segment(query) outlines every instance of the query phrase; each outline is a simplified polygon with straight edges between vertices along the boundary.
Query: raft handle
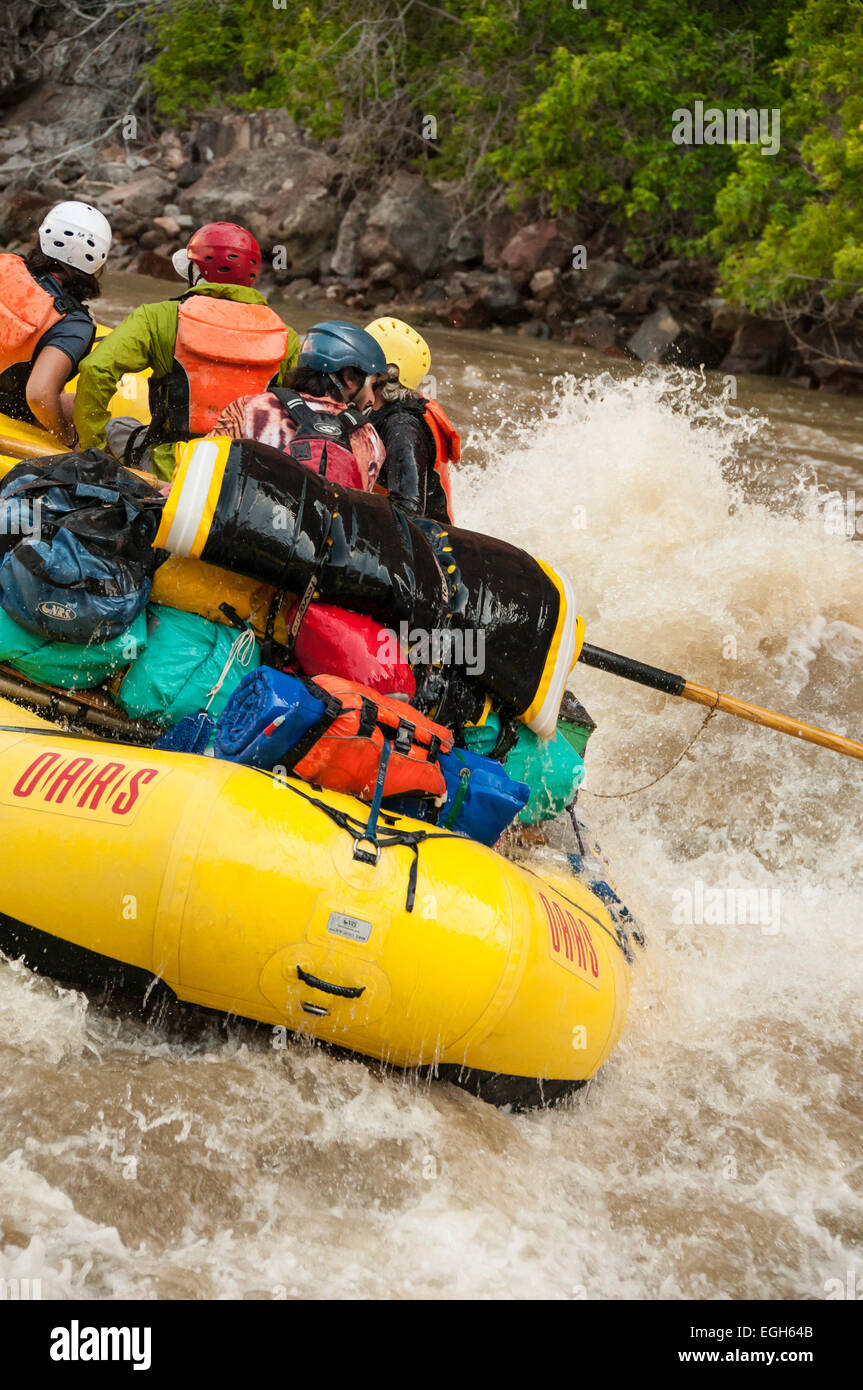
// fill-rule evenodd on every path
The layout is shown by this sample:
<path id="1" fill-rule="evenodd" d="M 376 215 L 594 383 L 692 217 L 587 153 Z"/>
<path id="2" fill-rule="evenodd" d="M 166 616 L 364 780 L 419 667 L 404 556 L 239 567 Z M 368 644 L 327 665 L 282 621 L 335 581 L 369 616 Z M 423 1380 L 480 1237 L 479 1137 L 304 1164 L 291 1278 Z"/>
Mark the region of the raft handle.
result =
<path id="1" fill-rule="evenodd" d="M 376 867 L 378 863 L 380 854 L 380 847 L 376 840 L 368 836 L 358 836 L 353 843 L 353 860 L 369 864 Z M 359 848 L 362 843 L 370 844 L 373 848 L 373 852 Z"/>
<path id="2" fill-rule="evenodd" d="M 365 992 L 365 987 L 355 987 L 335 985 L 305 972 L 301 967 L 297 965 L 297 976 L 304 983 L 325 993 L 346 998 L 358 998 Z"/>

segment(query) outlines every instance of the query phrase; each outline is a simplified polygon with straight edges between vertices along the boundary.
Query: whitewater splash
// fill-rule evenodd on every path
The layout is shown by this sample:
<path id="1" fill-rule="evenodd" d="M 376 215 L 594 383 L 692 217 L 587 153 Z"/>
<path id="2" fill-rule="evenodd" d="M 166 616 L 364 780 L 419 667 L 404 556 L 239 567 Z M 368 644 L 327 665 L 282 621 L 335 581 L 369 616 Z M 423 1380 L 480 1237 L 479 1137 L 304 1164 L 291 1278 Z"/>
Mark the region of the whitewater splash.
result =
<path id="1" fill-rule="evenodd" d="M 863 769 L 857 763 L 717 714 L 667 777 L 705 711 L 577 666 L 570 683 L 596 719 L 581 804 L 614 867 L 617 886 L 647 928 L 649 947 L 636 966 L 631 1017 L 621 1046 L 598 1080 L 562 1111 L 510 1117 L 448 1087 L 385 1076 L 375 1065 L 335 1058 L 303 1045 L 274 1053 L 243 1031 L 180 1045 L 99 1013 L 19 967 L 0 968 L 0 1278 L 41 1278 L 44 1297 L 540 1296 L 825 1298 L 828 1281 L 863 1273 L 859 1095 Z M 858 738 L 862 737 L 863 549 L 824 529 L 824 491 L 794 463 L 764 473 L 764 424 L 708 382 L 683 374 L 559 381 L 551 406 L 515 437 L 506 426 L 476 431 L 454 490 L 459 522 L 509 539 L 570 572 L 590 640 Z M 558 826 L 541 859 L 555 862 L 568 840 Z M 607 799 L 660 778 L 649 791 Z"/>

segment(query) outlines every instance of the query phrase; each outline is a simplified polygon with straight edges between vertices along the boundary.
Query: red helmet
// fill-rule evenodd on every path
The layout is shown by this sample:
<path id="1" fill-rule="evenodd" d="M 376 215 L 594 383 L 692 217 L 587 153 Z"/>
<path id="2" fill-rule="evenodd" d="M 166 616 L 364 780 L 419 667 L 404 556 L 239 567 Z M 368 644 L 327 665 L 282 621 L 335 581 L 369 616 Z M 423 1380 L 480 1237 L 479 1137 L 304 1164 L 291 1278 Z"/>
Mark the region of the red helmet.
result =
<path id="1" fill-rule="evenodd" d="M 199 228 L 192 236 L 187 247 L 188 260 L 197 265 L 202 277 L 208 282 L 251 286 L 259 275 L 261 267 L 261 250 L 256 240 L 248 230 L 229 222 L 214 222 Z"/>

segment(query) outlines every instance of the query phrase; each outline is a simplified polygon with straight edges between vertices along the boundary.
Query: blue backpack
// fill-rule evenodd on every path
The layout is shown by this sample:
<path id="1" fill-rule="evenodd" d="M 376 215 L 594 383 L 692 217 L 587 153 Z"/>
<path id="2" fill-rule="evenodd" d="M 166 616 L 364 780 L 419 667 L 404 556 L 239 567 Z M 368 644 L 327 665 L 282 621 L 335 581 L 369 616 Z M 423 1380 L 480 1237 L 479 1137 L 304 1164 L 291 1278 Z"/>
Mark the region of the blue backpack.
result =
<path id="1" fill-rule="evenodd" d="M 97 449 L 22 463 L 9 473 L 0 488 L 0 605 L 20 626 L 47 639 L 79 644 L 104 643 L 124 632 L 145 607 L 159 555 L 152 547 L 165 501 L 157 490 Z"/>

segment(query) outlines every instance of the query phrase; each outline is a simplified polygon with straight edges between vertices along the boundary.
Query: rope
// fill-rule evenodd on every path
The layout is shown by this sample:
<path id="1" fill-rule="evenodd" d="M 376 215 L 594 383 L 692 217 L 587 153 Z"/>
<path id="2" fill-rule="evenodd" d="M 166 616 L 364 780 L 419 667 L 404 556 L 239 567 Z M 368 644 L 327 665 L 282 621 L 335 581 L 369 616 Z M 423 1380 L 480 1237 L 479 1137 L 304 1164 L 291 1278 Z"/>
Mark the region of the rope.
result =
<path id="1" fill-rule="evenodd" d="M 717 693 L 716 700 L 709 710 L 706 716 L 694 734 L 680 754 L 670 766 L 651 781 L 639 787 L 622 792 L 607 794 L 590 791 L 586 788 L 580 788 L 581 792 L 599 799 L 619 799 L 638 794 L 651 788 L 671 773 L 679 764 L 695 743 L 715 713 L 720 696 Z"/>
<path id="2" fill-rule="evenodd" d="M 251 660 L 256 646 L 256 640 L 254 632 L 251 628 L 247 628 L 244 632 L 240 633 L 233 642 L 225 664 L 217 682 L 210 692 L 204 709 L 208 711 L 213 701 L 220 690 L 235 660 L 239 661 L 240 666 L 246 667 Z"/>

